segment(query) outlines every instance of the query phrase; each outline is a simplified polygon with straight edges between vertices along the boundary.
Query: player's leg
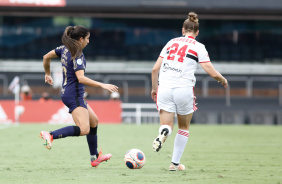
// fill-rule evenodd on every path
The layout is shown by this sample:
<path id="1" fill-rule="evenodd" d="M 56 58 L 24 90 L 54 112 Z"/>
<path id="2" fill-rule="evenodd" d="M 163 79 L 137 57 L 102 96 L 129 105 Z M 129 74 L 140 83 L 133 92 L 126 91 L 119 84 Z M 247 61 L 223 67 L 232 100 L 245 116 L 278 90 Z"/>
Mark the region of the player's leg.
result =
<path id="1" fill-rule="evenodd" d="M 41 131 L 39 137 L 43 139 L 45 142 L 45 147 L 50 150 L 52 147 L 53 138 L 54 139 L 58 139 L 67 137 L 72 136 L 78 136 L 87 135 L 89 132 L 89 117 L 87 109 L 86 109 L 83 107 L 78 107 L 72 111 L 72 116 L 76 126 L 68 126 L 49 132 L 45 131 Z"/>
<path id="2" fill-rule="evenodd" d="M 174 97 L 174 101 L 176 105 L 177 110 L 178 126 L 178 130 L 175 138 L 172 159 L 171 164 L 169 170 L 174 171 L 179 170 L 183 170 L 185 169 L 184 165 L 180 164 L 180 159 L 186 146 L 188 140 L 189 134 L 189 128 L 193 113 L 196 109 L 195 102 L 193 87 L 186 87 L 182 88 L 176 88 L 173 92 Z"/>
<path id="3" fill-rule="evenodd" d="M 154 139 L 153 144 L 153 150 L 157 152 L 160 150 L 167 137 L 171 134 L 173 127 L 174 120 L 174 116 L 176 111 L 176 108 L 174 102 L 173 103 L 172 89 L 159 86 L 157 97 L 157 106 L 159 111 L 160 121 L 161 127 L 160 125 L 158 137 Z"/>
<path id="4" fill-rule="evenodd" d="M 79 136 L 88 135 L 90 130 L 89 117 L 88 109 L 84 107 L 78 107 L 72 111 L 72 117 L 76 125 L 77 129 L 79 128 L 80 132 Z M 52 132 L 51 132 L 52 134 L 54 133 Z M 78 134 L 78 131 L 77 132 Z M 76 135 L 77 137 L 77 134 Z"/>
<path id="5" fill-rule="evenodd" d="M 87 105 L 88 109 L 90 126 L 90 130 L 88 135 L 87 136 L 86 135 L 89 148 L 91 159 L 91 164 L 93 167 L 97 167 L 101 162 L 106 161 L 110 159 L 112 155 L 110 154 L 102 155 L 102 152 L 98 153 L 98 144 L 97 135 L 98 121 L 98 117 L 89 105 Z"/>
<path id="6" fill-rule="evenodd" d="M 153 150 L 157 152 L 160 150 L 163 145 L 163 144 L 167 138 L 171 133 L 173 128 L 174 118 L 175 113 L 173 112 L 168 112 L 164 110 L 161 109 L 160 112 L 160 123 L 161 125 L 159 129 L 159 134 L 155 140 L 153 142 Z"/>
<path id="7" fill-rule="evenodd" d="M 97 134 L 98 122 L 98 118 L 97 116 L 89 105 L 87 105 L 88 109 L 89 116 L 90 128 L 89 134 L 86 136 L 88 144 L 91 157 L 91 161 L 92 159 L 94 160 L 98 158 L 97 141 Z"/>
<path id="8" fill-rule="evenodd" d="M 50 150 L 52 146 L 53 139 L 57 139 L 64 138 L 70 136 L 74 136 L 87 135 L 89 132 L 89 116 L 86 104 L 83 99 L 84 98 L 63 98 L 63 101 L 65 105 L 69 108 L 69 112 L 71 113 L 76 126 L 70 126 L 64 127 L 54 131 L 49 132 L 45 131 L 41 131 L 39 137 L 43 139 L 45 143 L 45 147 Z"/>
<path id="9" fill-rule="evenodd" d="M 193 113 L 186 115 L 177 115 L 178 121 L 178 129 L 177 133 L 175 137 L 173 153 L 170 168 L 168 168 L 172 171 L 180 170 L 184 170 L 185 169 L 184 165 L 180 164 L 180 160 L 181 158 L 187 143 L 189 135 L 189 127 L 192 117 Z"/>

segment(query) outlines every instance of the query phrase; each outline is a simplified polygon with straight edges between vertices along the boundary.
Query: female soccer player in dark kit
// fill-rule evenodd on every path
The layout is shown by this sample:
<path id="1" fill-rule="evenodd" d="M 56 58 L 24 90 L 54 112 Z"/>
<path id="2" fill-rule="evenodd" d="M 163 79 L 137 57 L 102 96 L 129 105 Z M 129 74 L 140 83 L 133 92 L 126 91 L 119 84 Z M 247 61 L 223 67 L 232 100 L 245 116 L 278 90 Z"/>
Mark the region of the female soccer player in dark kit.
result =
<path id="1" fill-rule="evenodd" d="M 196 97 L 194 95 L 194 88 L 196 81 L 194 74 L 199 63 L 206 72 L 212 77 L 219 82 L 226 88 L 228 84 L 227 80 L 218 72 L 215 69 L 211 63 L 208 53 L 204 45 L 195 40 L 199 33 L 199 25 L 197 16 L 194 12 L 190 12 L 187 19 L 183 22 L 182 33 L 183 36 L 171 39 L 162 50 L 152 70 L 152 90 L 151 95 L 153 100 L 157 103 L 157 107 L 159 111 L 161 125 L 159 129 L 159 134 L 153 142 L 153 150 L 158 152 L 161 148 L 167 137 L 172 133 L 175 112 L 177 114 L 178 124 L 178 130 L 175 138 L 172 158 L 169 170 L 174 171 L 184 170 L 185 166 L 179 162 L 184 151 L 189 135 L 189 126 L 193 114 L 197 109 L 195 102 Z"/>
<path id="2" fill-rule="evenodd" d="M 65 30 L 62 39 L 63 45 L 49 52 L 43 56 L 43 64 L 45 72 L 45 82 L 51 85 L 53 84 L 53 80 L 51 76 L 50 65 L 51 59 L 60 57 L 61 59 L 63 78 L 61 94 L 61 98 L 64 104 L 68 107 L 76 126 L 69 126 L 56 130 L 48 132 L 46 131 L 41 131 L 39 137 L 43 139 L 45 147 L 50 150 L 52 147 L 53 140 L 63 138 L 70 136 L 82 136 L 86 135 L 91 157 L 91 165 L 96 168 L 101 162 L 109 160 L 111 158 L 111 154 L 102 155 L 102 152 L 98 153 L 97 146 L 97 130 L 98 120 L 97 116 L 92 109 L 87 103 L 83 97 L 84 93 L 84 85 L 95 87 L 100 87 L 114 93 L 118 90 L 117 86 L 110 84 L 106 84 L 95 81 L 85 76 L 86 61 L 82 51 L 87 45 L 89 43 L 90 31 L 86 28 L 82 26 L 68 26 Z"/>

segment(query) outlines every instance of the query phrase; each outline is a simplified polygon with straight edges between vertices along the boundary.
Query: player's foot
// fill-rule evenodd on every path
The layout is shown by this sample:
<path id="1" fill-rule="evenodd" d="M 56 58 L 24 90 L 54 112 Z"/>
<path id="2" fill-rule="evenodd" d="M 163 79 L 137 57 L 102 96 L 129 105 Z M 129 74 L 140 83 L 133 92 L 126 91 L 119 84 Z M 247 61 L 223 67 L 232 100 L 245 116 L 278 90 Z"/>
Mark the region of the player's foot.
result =
<path id="1" fill-rule="evenodd" d="M 112 154 L 111 154 L 102 155 L 102 153 L 100 150 L 98 158 L 95 160 L 91 160 L 91 163 L 92 167 L 96 167 L 102 162 L 109 160 L 111 158 Z"/>
<path id="2" fill-rule="evenodd" d="M 171 171 L 180 171 L 185 170 L 185 166 L 182 164 L 176 165 L 172 163 L 171 162 L 169 169 Z"/>
<path id="3" fill-rule="evenodd" d="M 164 128 L 161 133 L 153 142 L 153 150 L 157 152 L 160 150 L 167 137 L 168 137 L 169 131 L 167 128 Z"/>
<path id="4" fill-rule="evenodd" d="M 44 144 L 43 144 L 46 148 L 50 150 L 52 147 L 53 137 L 50 133 L 45 131 L 41 131 L 39 137 L 43 139 L 44 140 Z"/>

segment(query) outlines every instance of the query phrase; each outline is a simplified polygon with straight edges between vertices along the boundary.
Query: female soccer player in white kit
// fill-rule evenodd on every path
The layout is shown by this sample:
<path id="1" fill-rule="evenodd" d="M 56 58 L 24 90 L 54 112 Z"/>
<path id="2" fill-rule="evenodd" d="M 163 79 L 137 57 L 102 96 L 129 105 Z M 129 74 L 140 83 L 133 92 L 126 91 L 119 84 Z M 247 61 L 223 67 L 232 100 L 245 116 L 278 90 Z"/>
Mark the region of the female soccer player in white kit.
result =
<path id="1" fill-rule="evenodd" d="M 197 110 L 195 103 L 194 88 L 196 81 L 194 74 L 199 63 L 206 72 L 212 77 L 219 82 L 226 88 L 228 84 L 227 80 L 218 72 L 215 69 L 211 63 L 208 53 L 204 45 L 194 40 L 199 33 L 199 25 L 197 16 L 194 12 L 190 12 L 187 19 L 184 21 L 182 31 L 183 37 L 178 37 L 170 40 L 163 49 L 152 70 L 152 88 L 151 97 L 157 104 L 160 116 L 160 123 L 159 134 L 153 142 L 153 150 L 158 152 L 161 148 L 166 139 L 172 133 L 175 112 L 177 113 L 178 123 L 178 131 L 175 138 L 172 158 L 169 170 L 171 171 L 184 170 L 185 166 L 179 163 L 189 137 L 189 127 L 193 112 Z"/>

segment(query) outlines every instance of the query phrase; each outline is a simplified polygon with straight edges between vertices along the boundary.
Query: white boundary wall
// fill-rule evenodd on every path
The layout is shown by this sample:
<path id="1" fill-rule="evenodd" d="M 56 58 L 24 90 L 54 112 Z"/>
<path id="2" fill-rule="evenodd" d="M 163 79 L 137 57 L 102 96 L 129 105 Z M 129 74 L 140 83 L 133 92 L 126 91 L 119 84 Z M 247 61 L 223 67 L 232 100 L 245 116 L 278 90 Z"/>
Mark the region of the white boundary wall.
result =
<path id="1" fill-rule="evenodd" d="M 150 73 L 154 65 L 155 61 L 148 62 L 148 61 L 144 62 L 140 61 L 129 61 L 125 62 L 115 61 L 87 61 L 87 72 L 92 73 L 138 73 Z M 221 63 L 212 62 L 214 66 L 219 72 L 223 74 L 234 75 L 281 75 L 282 65 L 277 63 L 278 64 L 253 63 L 236 63 L 232 62 L 228 63 L 220 62 Z M 42 60 L 31 61 L 17 60 L 18 61 L 10 60 L 0 60 L 0 72 L 20 72 L 24 71 L 27 72 L 44 72 L 42 62 Z M 51 68 L 53 72 L 57 67 L 61 67 L 61 63 L 57 58 L 51 62 Z M 207 74 L 198 64 L 198 68 L 195 74 Z"/>

